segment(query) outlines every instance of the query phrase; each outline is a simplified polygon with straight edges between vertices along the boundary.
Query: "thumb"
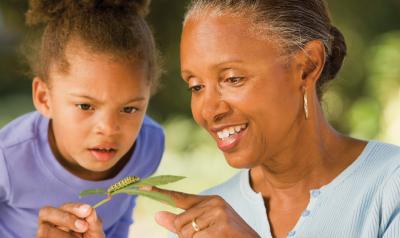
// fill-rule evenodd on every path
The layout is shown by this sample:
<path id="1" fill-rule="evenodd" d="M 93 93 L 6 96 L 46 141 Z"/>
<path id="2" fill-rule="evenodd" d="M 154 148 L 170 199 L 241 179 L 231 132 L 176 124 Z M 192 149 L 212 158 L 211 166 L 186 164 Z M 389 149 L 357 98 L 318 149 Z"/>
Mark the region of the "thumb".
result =
<path id="1" fill-rule="evenodd" d="M 155 219 L 157 223 L 167 229 L 171 232 L 176 233 L 174 222 L 177 216 L 177 215 L 170 212 L 164 211 L 160 211 L 155 215 Z"/>
<path id="2" fill-rule="evenodd" d="M 84 236 L 86 238 L 105 238 L 105 235 L 103 231 L 103 228 L 101 219 L 98 217 L 95 209 L 92 209 L 92 213 L 86 218 L 86 222 L 87 221 L 89 226 L 87 231 Z"/>

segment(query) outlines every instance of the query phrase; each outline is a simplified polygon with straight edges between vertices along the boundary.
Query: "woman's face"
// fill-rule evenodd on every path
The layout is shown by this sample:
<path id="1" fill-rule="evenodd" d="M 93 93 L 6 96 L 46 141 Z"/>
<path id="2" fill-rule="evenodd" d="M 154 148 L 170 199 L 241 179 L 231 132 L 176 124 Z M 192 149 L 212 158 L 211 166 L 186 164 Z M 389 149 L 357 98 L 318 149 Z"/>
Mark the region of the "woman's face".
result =
<path id="1" fill-rule="evenodd" d="M 184 27 L 181 42 L 181 69 L 183 78 L 192 92 L 191 106 L 193 115 L 196 122 L 207 130 L 216 141 L 218 146 L 223 152 L 229 164 L 237 168 L 252 168 L 285 151 L 288 145 L 296 141 L 300 126 L 304 119 L 302 86 L 295 65 L 286 61 L 273 41 L 261 39 L 249 31 L 251 24 L 245 20 L 237 17 L 224 15 L 224 16 L 192 18 L 188 20 Z"/>

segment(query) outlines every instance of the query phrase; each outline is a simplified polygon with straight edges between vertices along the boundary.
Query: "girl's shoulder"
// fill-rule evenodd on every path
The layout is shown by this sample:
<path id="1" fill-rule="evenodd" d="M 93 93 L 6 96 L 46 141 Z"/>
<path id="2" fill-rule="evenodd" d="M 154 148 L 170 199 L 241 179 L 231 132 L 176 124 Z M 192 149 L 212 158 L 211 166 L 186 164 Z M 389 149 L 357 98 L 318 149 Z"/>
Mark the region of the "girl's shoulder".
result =
<path id="1" fill-rule="evenodd" d="M 163 132 L 163 129 L 161 125 L 153 119 L 150 116 L 146 115 L 143 122 L 142 128 L 147 129 L 153 129 L 158 131 Z"/>
<path id="2" fill-rule="evenodd" d="M 30 140 L 34 139 L 38 137 L 39 129 L 40 125 L 49 120 L 45 118 L 38 112 L 34 111 L 23 115 L 18 117 L 4 126 L 4 127 L 0 129 L 0 147 L 2 148 L 11 147 L 24 142 Z"/>

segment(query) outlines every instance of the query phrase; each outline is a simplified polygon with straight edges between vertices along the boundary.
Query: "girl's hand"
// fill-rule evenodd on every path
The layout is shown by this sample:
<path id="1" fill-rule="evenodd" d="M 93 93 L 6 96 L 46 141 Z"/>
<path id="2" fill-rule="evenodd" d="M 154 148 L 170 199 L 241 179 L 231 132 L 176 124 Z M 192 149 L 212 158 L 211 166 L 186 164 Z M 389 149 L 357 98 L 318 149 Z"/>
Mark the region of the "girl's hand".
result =
<path id="1" fill-rule="evenodd" d="M 39 212 L 39 224 L 36 236 L 36 238 L 105 238 L 105 235 L 103 231 L 101 222 L 98 218 L 95 210 L 89 205 L 77 203 L 65 203 L 60 208 L 48 207 L 41 208 Z"/>
<path id="2" fill-rule="evenodd" d="M 177 234 L 181 238 L 223 238 L 227 237 L 234 238 L 259 238 L 260 236 L 241 218 L 225 200 L 218 196 L 202 196 L 189 194 L 161 189 L 154 187 L 144 188 L 167 195 L 172 198 L 178 208 L 184 209 L 185 211 L 178 215 L 168 212 L 159 212 L 156 216 L 156 220 L 158 224 Z"/>

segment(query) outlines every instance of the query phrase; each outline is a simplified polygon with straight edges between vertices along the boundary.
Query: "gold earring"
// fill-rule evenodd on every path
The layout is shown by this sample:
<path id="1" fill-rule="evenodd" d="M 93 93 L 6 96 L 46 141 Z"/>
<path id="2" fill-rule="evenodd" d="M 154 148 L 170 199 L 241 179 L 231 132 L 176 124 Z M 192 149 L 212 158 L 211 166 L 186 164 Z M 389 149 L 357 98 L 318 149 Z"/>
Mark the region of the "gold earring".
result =
<path id="1" fill-rule="evenodd" d="M 304 110 L 306 121 L 309 117 L 308 106 L 308 102 L 307 91 L 305 87 L 302 89 L 304 90 L 304 94 L 303 98 L 304 102 Z"/>

